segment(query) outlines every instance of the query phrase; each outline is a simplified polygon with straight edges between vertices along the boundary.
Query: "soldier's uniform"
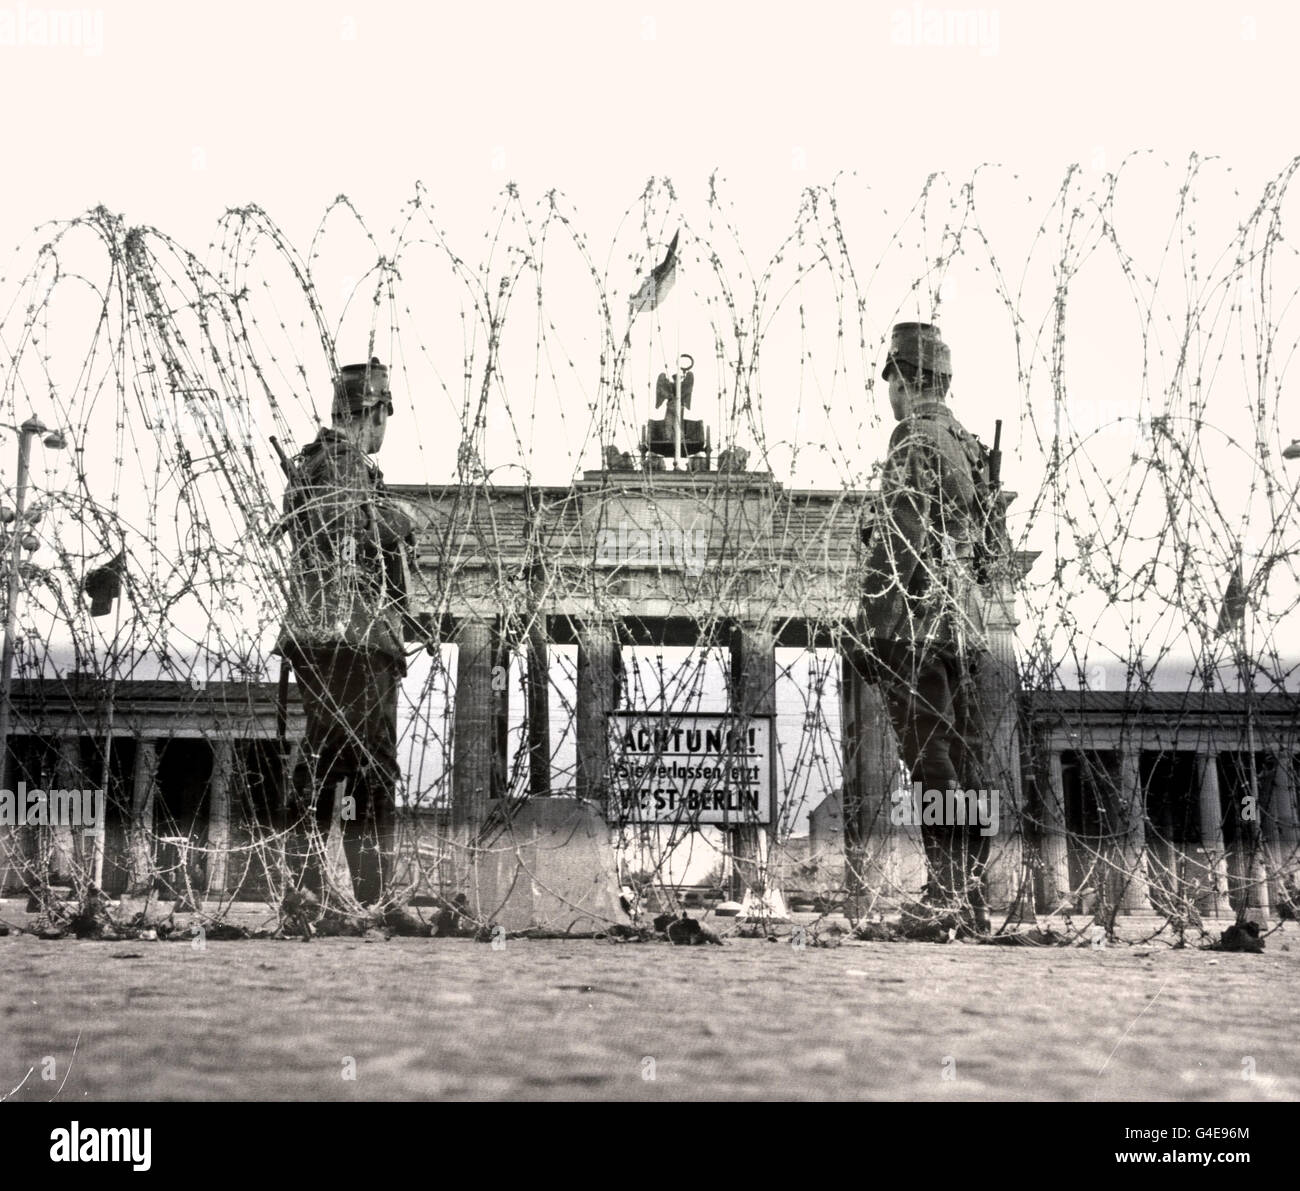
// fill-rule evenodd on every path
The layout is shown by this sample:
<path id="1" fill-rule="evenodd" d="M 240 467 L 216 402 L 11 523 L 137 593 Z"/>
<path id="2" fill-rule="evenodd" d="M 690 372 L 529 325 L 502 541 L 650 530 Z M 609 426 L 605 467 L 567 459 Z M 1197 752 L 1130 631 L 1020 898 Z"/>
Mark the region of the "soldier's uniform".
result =
<path id="1" fill-rule="evenodd" d="M 988 654 L 983 619 L 986 595 L 976 576 L 976 553 L 983 549 L 987 497 L 987 454 L 980 443 L 962 427 L 943 400 L 917 400 L 892 433 L 883 470 L 880 507 L 867 544 L 866 574 L 857 630 L 866 648 L 863 676 L 880 684 L 910 777 L 925 790 L 988 789 L 985 718 L 977 678 Z M 982 875 L 990 844 L 977 825 L 922 825 L 929 875 L 925 900 L 959 911 L 967 921 L 982 928 L 988 920 Z M 950 354 L 934 326 L 910 323 L 895 326 L 883 376 L 887 381 L 897 363 L 944 379 L 951 378 Z"/>
<path id="2" fill-rule="evenodd" d="M 408 517 L 387 498 L 381 472 L 347 435 L 334 428 L 322 428 L 316 439 L 301 451 L 284 499 L 296 546 L 289 578 L 286 617 L 277 649 L 294 668 L 307 722 L 304 761 L 295 775 L 303 826 L 313 813 L 319 838 L 298 840 L 304 859 L 301 884 L 322 895 L 322 844 L 334 819 L 341 816 L 342 839 L 357 899 L 364 904 L 378 902 L 388 888 L 395 848 L 396 790 L 401 775 L 397 757 L 397 701 L 400 679 L 406 673 L 403 643 L 403 594 L 398 577 L 412 526 Z M 374 359 L 370 365 L 345 366 L 335 383 L 334 422 L 365 413 L 381 400 L 392 409 L 386 369 Z"/>

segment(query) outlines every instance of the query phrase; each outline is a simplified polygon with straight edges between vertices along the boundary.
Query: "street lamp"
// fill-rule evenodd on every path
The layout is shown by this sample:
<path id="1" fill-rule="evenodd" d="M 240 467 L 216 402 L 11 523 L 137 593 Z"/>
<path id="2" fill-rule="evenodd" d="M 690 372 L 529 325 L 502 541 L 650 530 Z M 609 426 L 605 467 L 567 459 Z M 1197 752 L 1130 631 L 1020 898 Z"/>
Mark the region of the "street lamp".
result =
<path id="1" fill-rule="evenodd" d="M 13 639 L 18 597 L 22 550 L 35 550 L 39 543 L 37 538 L 25 527 L 39 519 L 39 510 L 28 516 L 26 508 L 27 486 L 32 438 L 40 434 L 47 449 L 64 449 L 67 441 L 62 431 L 49 429 L 34 415 L 16 429 L 19 435 L 17 479 L 14 510 L 5 509 L 0 517 L 6 524 L 12 522 L 7 545 L 11 551 L 7 571 L 7 592 L 3 638 L 3 651 L 0 655 L 0 789 L 9 789 L 9 746 L 12 674 L 14 655 Z"/>

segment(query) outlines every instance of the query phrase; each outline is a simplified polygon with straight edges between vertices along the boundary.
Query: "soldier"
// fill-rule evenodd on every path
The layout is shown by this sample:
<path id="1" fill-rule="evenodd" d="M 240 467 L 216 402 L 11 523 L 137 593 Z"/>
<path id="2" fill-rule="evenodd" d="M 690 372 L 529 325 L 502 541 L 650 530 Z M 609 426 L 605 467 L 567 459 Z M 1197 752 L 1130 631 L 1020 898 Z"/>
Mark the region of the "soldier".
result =
<path id="1" fill-rule="evenodd" d="M 292 465 L 284 508 L 296 538 L 286 617 L 277 649 L 294 668 L 306 715 L 307 760 L 294 778 L 303 800 L 314 806 L 318 839 L 306 843 L 302 885 L 323 896 L 321 843 L 337 816 L 356 899 L 371 906 L 390 894 L 395 847 L 396 788 L 401 775 L 396 752 L 398 686 L 406 671 L 404 650 L 406 550 L 412 535 L 411 519 L 387 497 L 380 470 L 367 458 L 381 448 L 393 409 L 387 369 L 374 358 L 367 364 L 346 365 L 335 380 L 331 427 L 323 428 Z"/>
<path id="2" fill-rule="evenodd" d="M 987 452 L 955 418 L 945 403 L 952 376 L 951 355 L 934 325 L 902 322 L 894 327 L 884 371 L 896 425 L 882 473 L 880 514 L 867 539 L 867 567 L 858 628 L 865 649 L 856 656 L 863 678 L 880 684 L 910 777 L 925 790 L 987 789 L 984 711 L 979 697 L 978 674 L 988 655 L 983 624 L 984 591 L 977 578 L 991 500 Z M 929 871 L 923 901 L 956 918 L 965 930 L 987 931 L 988 919 L 982 875 L 990 842 L 977 825 L 946 823 L 921 826 Z"/>

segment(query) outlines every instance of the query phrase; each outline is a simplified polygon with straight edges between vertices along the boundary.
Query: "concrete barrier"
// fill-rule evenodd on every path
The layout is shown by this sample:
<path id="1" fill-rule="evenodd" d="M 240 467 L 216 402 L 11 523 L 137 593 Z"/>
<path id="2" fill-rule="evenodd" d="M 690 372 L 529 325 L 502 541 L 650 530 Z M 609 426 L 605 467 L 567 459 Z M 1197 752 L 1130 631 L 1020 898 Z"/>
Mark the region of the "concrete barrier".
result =
<path id="1" fill-rule="evenodd" d="M 619 885 L 610 829 L 598 804 L 573 797 L 554 796 L 529 799 L 516 809 L 506 830 L 475 859 L 469 899 L 472 915 L 479 920 L 496 924 L 509 931 L 535 929 L 588 933 L 605 929 L 612 923 L 629 921 L 619 901 Z"/>

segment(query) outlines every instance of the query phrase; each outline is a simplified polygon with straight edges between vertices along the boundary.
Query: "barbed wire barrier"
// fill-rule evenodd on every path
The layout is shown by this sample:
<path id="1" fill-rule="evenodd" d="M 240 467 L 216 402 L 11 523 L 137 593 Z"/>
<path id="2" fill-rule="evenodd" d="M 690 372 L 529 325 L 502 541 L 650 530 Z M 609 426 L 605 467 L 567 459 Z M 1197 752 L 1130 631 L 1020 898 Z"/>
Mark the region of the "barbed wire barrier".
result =
<path id="1" fill-rule="evenodd" d="M 923 898 L 928 796 L 904 769 L 882 693 L 845 659 L 882 657 L 854 620 L 892 420 L 879 375 L 890 326 L 906 319 L 941 325 L 956 359 L 950 408 L 986 444 L 1001 419 L 1006 538 L 980 593 L 984 664 L 968 676 L 991 711 L 983 751 L 988 798 L 935 798 L 937 816 L 967 813 L 995 931 L 1053 914 L 1081 939 L 1134 913 L 1169 941 L 1223 916 L 1274 924 L 1297 912 L 1296 691 L 1296 487 L 1283 385 L 1299 339 L 1296 247 L 1283 230 L 1297 158 L 1254 196 L 1239 194 L 1222 162 L 1132 156 L 1111 174 L 1072 168 L 1046 199 L 1025 194 L 1012 170 L 987 165 L 961 184 L 935 174 L 905 210 L 885 208 L 856 175 L 808 189 L 775 253 L 754 258 L 715 177 L 697 202 L 652 179 L 598 257 L 558 191 L 532 203 L 508 186 L 492 213 L 477 263 L 440 228 L 429 194 L 419 187 L 384 238 L 341 196 L 301 252 L 258 206 L 228 210 L 203 254 L 102 209 L 35 229 L 0 276 L 2 416 L 24 445 L 17 472 L 4 462 L 12 655 L 4 878 L 57 924 L 123 896 L 191 912 L 213 929 L 249 900 L 284 908 L 285 928 L 358 914 L 357 865 L 388 863 L 378 913 L 398 897 L 437 931 L 493 932 L 507 900 L 530 889 L 536 930 L 626 923 L 618 907 L 575 899 L 553 872 L 563 853 L 595 857 L 591 821 L 553 801 L 549 828 L 520 816 L 546 799 L 597 806 L 615 844 L 614 884 L 639 923 L 694 908 L 686 888 L 744 896 L 762 931 L 789 907 L 844 911 L 869 935 L 898 913 L 924 938 L 951 927 Z M 293 619 L 295 553 L 304 537 L 272 439 L 294 454 L 330 422 L 331 381 L 343 364 L 374 357 L 389 367 L 394 411 L 379 462 L 414 531 L 412 586 L 395 731 L 397 819 L 316 815 L 327 774 L 304 742 L 300 673 L 279 696 L 281 631 Z M 704 732 L 703 715 L 725 741 L 685 815 L 653 822 L 654 775 L 678 759 L 670 734 Z M 772 818 L 761 826 L 736 773 L 763 722 L 771 723 Z M 98 830 L 30 816 L 25 794 L 102 791 Z M 357 782 L 382 768 L 352 701 L 331 707 Z M 668 432 L 704 435 L 690 451 L 650 449 L 659 372 L 669 384 Z M 632 773 L 624 728 L 637 717 L 661 730 Z M 359 562 L 337 557 L 324 569 L 365 603 Z M 508 877 L 479 898 L 475 881 L 489 861 Z M 697 424 L 684 420 L 683 373 L 691 369 Z M 323 878 L 309 899 L 301 887 L 313 855 Z M 943 559 L 929 560 L 930 583 L 952 579 Z"/>

